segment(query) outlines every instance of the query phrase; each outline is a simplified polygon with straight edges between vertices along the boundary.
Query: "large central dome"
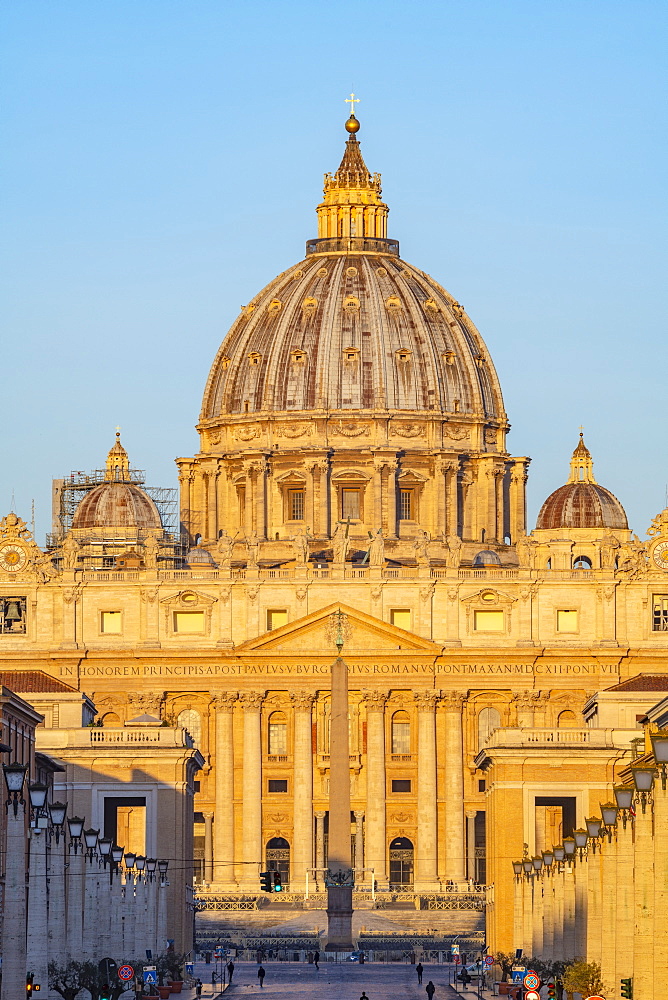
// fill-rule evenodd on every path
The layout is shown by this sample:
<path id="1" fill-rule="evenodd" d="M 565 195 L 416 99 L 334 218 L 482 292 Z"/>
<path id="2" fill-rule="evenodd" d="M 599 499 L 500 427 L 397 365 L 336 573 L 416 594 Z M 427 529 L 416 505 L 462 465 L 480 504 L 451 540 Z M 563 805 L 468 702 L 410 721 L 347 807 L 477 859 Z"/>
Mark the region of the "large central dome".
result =
<path id="1" fill-rule="evenodd" d="M 298 412 L 406 411 L 449 419 L 490 419 L 505 430 L 506 419 L 498 379 L 484 341 L 459 304 L 431 276 L 400 260 L 398 242 L 387 238 L 387 207 L 381 200 L 380 175 L 372 175 L 364 164 L 356 134 L 360 124 L 352 117 L 346 126 L 350 134 L 338 172 L 325 175 L 324 200 L 318 208 L 319 237 L 307 243 L 307 258 L 278 276 L 244 308 L 219 349 L 206 385 L 201 416 L 203 429 L 233 417 L 262 414 L 294 414 Z"/>
<path id="2" fill-rule="evenodd" d="M 484 341 L 458 302 L 426 273 L 400 259 L 398 242 L 387 236 L 388 206 L 382 201 L 380 176 L 366 169 L 357 136 L 359 122 L 351 115 L 343 158 L 337 172 L 325 175 L 324 198 L 317 208 L 318 236 L 307 241 L 305 258 L 276 277 L 242 309 L 217 353 L 207 381 L 199 423 L 200 452 L 192 458 L 179 458 L 182 524 L 211 551 L 227 552 L 225 538 L 245 539 L 252 557 L 256 538 L 262 542 L 261 557 L 279 562 L 289 557 L 288 541 L 303 531 L 328 546 L 344 520 L 348 537 L 363 539 L 382 533 L 397 558 L 411 557 L 414 538 L 451 539 L 451 554 L 462 541 L 502 550 L 525 528 L 524 487 L 528 458 L 511 458 L 506 450 L 507 421 L 498 379 Z"/>

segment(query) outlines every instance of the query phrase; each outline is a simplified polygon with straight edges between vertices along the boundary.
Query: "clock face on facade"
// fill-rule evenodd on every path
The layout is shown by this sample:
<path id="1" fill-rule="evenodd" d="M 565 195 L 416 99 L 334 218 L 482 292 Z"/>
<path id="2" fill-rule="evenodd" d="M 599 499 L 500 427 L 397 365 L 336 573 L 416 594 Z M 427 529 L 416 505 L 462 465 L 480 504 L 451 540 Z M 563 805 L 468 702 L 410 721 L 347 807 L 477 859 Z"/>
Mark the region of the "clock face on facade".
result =
<path id="1" fill-rule="evenodd" d="M 15 572 L 23 568 L 26 562 L 26 554 L 22 547 L 10 544 L 6 544 L 0 548 L 0 568 L 5 571 L 10 572 Z"/>
<path id="2" fill-rule="evenodd" d="M 664 570 L 668 570 L 668 540 L 657 543 L 653 551 L 653 559 L 658 567 Z"/>

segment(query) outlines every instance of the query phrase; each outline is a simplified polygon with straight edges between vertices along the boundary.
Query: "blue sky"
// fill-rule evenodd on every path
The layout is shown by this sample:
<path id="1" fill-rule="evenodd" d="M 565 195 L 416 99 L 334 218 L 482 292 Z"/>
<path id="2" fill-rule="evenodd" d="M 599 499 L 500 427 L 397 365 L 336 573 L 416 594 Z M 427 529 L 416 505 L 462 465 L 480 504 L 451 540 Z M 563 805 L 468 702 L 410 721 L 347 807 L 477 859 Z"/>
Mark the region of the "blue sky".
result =
<path id="1" fill-rule="evenodd" d="M 666 266 L 666 59 L 668 8 L 664 2 L 483 2 L 340 2 L 336 4 L 150 0 L 24 0 L 0 8 L 1 157 L 0 162 L 3 379 L 0 513 L 14 506 L 27 519 L 35 498 L 38 539 L 50 528 L 50 478 L 101 466 L 119 423 L 132 460 L 155 485 L 177 485 L 173 458 L 197 450 L 195 427 L 209 366 L 238 309 L 276 274 L 302 259 L 304 240 L 315 235 L 323 172 L 335 169 L 342 153 L 348 92 L 357 92 L 363 152 L 370 170 L 382 172 L 392 237 L 401 240 L 402 257 L 436 277 L 465 307 L 487 342 L 499 372 L 513 429 L 508 443 L 513 454 L 533 456 L 528 492 L 530 524 L 545 496 L 564 481 L 580 423 L 595 459 L 597 479 L 619 497 L 640 536 L 664 504 L 668 472 L 664 439 L 667 365 L 663 289 Z"/>

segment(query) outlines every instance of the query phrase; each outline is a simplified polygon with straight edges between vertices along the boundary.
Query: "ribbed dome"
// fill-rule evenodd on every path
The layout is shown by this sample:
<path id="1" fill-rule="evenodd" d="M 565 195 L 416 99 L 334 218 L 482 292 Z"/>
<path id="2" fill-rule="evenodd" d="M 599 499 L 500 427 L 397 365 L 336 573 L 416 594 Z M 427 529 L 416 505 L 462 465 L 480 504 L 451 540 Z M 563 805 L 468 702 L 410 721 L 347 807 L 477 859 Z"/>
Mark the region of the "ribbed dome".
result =
<path id="1" fill-rule="evenodd" d="M 553 492 L 542 505 L 536 524 L 537 529 L 576 528 L 603 528 L 628 529 L 626 514 L 621 504 L 614 495 L 596 483 L 594 476 L 592 455 L 585 445 L 581 429 L 578 443 L 572 454 L 570 465 L 570 473 L 568 482 Z"/>
<path id="2" fill-rule="evenodd" d="M 109 527 L 121 527 L 148 531 L 161 530 L 162 526 L 159 513 L 153 501 L 141 488 L 123 481 L 107 481 L 91 490 L 79 504 L 74 515 L 72 525 L 73 529 Z"/>
<path id="3" fill-rule="evenodd" d="M 595 483 L 567 483 L 556 490 L 546 499 L 539 513 L 536 526 L 538 529 L 573 528 L 603 528 L 624 529 L 628 528 L 626 514 L 619 500 L 609 491 Z"/>
<path id="4" fill-rule="evenodd" d="M 478 332 L 454 300 L 429 276 L 393 256 L 383 254 L 313 255 L 272 281 L 243 312 L 224 341 L 213 364 L 203 399 L 202 419 L 253 412 L 378 409 L 466 414 L 505 419 L 501 391 L 491 358 Z"/>

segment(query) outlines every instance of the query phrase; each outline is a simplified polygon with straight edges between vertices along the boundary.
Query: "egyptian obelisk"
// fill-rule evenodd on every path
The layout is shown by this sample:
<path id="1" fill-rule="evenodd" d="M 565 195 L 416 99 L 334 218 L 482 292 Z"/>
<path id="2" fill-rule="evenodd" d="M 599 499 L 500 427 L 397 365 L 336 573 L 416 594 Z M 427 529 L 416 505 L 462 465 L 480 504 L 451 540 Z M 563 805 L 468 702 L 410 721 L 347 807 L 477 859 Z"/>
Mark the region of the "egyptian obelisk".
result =
<path id="1" fill-rule="evenodd" d="M 351 860 L 351 837 L 348 704 L 348 676 L 347 665 L 339 655 L 333 663 L 331 675 L 330 772 L 328 860 L 327 884 L 328 898 L 327 910 L 328 930 L 327 951 L 343 951 L 352 950 L 352 904 L 353 876 Z M 339 610 L 331 618 L 338 618 L 336 633 L 336 645 L 341 653 L 345 628 L 345 617 Z"/>

